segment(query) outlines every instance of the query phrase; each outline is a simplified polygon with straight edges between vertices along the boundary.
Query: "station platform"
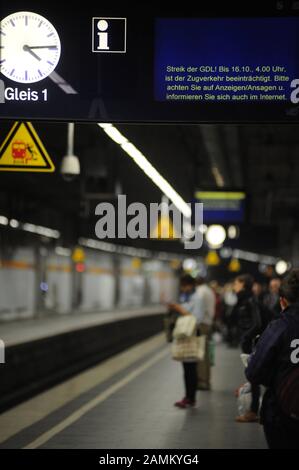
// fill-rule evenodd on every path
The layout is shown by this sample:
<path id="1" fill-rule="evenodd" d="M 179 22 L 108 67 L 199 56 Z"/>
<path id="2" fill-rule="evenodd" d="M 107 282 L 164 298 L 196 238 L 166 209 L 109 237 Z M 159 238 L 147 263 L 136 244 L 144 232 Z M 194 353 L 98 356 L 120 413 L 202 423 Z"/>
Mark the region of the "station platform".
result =
<path id="1" fill-rule="evenodd" d="M 6 410 L 44 390 L 55 385 L 80 372 L 162 331 L 165 307 L 160 305 L 131 309 L 89 313 L 76 313 L 66 316 L 55 315 L 47 317 L 2 324 L 0 328 L 0 336 L 5 344 L 5 363 L 0 370 L 0 412 Z"/>
<path id="2" fill-rule="evenodd" d="M 234 389 L 245 381 L 239 351 L 222 344 L 218 345 L 216 351 L 216 363 L 212 372 L 212 392 L 198 392 L 198 403 L 195 409 L 182 410 L 174 407 L 173 403 L 184 395 L 182 365 L 171 359 L 169 344 L 166 343 L 164 334 L 158 334 L 139 343 L 62 383 L 5 412 L 0 415 L 0 448 L 55 449 L 259 449 L 266 448 L 262 427 L 256 423 L 239 424 L 234 421 L 237 411 L 236 400 L 234 396 Z"/>
<path id="3" fill-rule="evenodd" d="M 77 312 L 73 314 L 62 315 L 54 314 L 42 317 L 42 316 L 32 319 L 21 320 L 0 324 L 1 338 L 7 347 L 55 336 L 60 334 L 67 333 L 86 328 L 93 327 L 122 320 L 150 315 L 158 315 L 162 313 L 166 313 L 166 308 L 162 305 L 154 305 L 156 306 L 138 307 L 97 312 Z"/>

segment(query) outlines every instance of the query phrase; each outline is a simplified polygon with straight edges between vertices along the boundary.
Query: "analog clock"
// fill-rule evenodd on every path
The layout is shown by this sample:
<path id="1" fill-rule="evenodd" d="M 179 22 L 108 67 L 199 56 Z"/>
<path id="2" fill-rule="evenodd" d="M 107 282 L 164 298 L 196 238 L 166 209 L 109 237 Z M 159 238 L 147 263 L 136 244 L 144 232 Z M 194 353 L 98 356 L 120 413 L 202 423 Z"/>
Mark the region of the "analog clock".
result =
<path id="1" fill-rule="evenodd" d="M 21 83 L 32 83 L 37 82 L 45 78 L 53 72 L 57 65 L 60 57 L 61 49 L 60 39 L 55 28 L 47 19 L 36 13 L 22 11 L 11 14 L 2 20 L 0 24 L 0 70 L 3 75 L 12 80 Z"/>

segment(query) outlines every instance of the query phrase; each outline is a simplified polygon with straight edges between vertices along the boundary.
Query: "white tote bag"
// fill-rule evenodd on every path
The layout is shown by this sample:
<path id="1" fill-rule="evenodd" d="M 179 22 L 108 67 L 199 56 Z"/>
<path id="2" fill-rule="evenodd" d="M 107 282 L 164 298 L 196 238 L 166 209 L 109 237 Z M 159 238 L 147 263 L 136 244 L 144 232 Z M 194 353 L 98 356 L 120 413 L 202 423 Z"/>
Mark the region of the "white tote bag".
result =
<path id="1" fill-rule="evenodd" d="M 172 345 L 171 350 L 172 358 L 177 361 L 181 361 L 182 362 L 192 360 L 197 362 L 204 359 L 206 342 L 206 336 L 193 336 L 177 339 L 175 339 Z"/>
<path id="2" fill-rule="evenodd" d="M 182 316 L 177 319 L 173 333 L 173 339 L 188 338 L 195 334 L 196 324 L 196 320 L 195 316 L 191 315 L 185 315 L 183 316 Z"/>

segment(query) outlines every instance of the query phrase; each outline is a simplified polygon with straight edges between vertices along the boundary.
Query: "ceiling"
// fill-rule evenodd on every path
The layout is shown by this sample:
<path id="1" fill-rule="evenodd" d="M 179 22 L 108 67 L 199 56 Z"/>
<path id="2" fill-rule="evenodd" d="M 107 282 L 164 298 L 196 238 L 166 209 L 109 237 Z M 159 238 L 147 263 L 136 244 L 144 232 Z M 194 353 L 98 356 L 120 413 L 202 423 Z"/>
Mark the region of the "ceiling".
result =
<path id="1" fill-rule="evenodd" d="M 299 214 L 299 187 L 297 182 L 299 174 L 299 126 L 289 125 L 118 125 L 118 129 L 141 151 L 187 202 L 191 200 L 196 189 L 211 189 L 215 188 L 242 189 L 247 193 L 247 215 L 237 247 L 288 257 L 297 257 L 297 237 Z M 123 151 L 120 147 L 110 140 L 96 124 L 75 124 L 75 154 L 79 156 L 82 170 L 80 177 L 72 181 L 65 181 L 59 172 L 62 157 L 66 153 L 67 123 L 45 123 L 37 122 L 33 123 L 56 167 L 55 174 L 0 172 L 0 213 L 8 216 L 59 229 L 64 235 L 65 240 L 70 242 L 82 235 L 94 238 L 94 227 L 95 223 L 94 208 L 98 202 L 114 199 L 117 193 L 127 194 L 128 202 L 139 201 L 147 204 L 161 201 L 161 192 Z M 164 250 L 181 251 L 183 246 L 177 242 L 161 242 Z M 0 121 L 0 136 L 3 141 L 13 123 Z M 149 241 L 135 240 L 134 246 L 149 246 Z M 152 242 L 155 247 L 161 246 Z"/>

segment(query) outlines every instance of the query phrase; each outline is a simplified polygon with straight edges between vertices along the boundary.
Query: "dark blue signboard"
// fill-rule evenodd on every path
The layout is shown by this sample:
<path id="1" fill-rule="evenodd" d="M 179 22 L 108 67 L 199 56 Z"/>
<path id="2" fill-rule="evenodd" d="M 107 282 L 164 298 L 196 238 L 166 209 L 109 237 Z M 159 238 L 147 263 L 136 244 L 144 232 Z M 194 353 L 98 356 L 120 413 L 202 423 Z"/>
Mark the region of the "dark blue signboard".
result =
<path id="1" fill-rule="evenodd" d="M 160 19 L 156 20 L 155 39 L 155 99 L 159 101 L 167 101 L 198 104 L 203 103 L 240 103 L 249 104 L 257 102 L 291 102 L 292 81 L 299 76 L 299 18 L 197 18 L 183 19 Z"/>

